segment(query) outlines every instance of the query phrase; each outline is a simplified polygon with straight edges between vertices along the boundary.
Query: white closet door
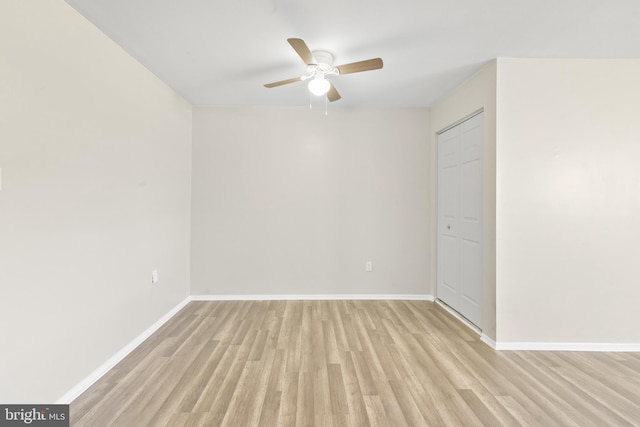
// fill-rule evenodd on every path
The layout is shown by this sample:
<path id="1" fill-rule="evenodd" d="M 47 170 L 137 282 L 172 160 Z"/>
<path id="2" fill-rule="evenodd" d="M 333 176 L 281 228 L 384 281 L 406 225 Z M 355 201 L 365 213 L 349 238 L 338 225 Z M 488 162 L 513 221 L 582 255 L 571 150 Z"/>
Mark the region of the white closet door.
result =
<path id="1" fill-rule="evenodd" d="M 459 158 L 460 154 L 460 137 L 458 128 L 452 128 L 439 135 L 438 140 L 438 230 L 437 238 L 438 242 L 437 267 L 437 297 L 455 309 L 459 310 L 458 302 L 459 288 L 459 238 L 460 184 Z"/>
<path id="2" fill-rule="evenodd" d="M 437 297 L 457 311 L 477 326 L 481 327 L 482 311 L 482 137 L 482 114 L 479 114 L 438 135 L 438 228 Z"/>

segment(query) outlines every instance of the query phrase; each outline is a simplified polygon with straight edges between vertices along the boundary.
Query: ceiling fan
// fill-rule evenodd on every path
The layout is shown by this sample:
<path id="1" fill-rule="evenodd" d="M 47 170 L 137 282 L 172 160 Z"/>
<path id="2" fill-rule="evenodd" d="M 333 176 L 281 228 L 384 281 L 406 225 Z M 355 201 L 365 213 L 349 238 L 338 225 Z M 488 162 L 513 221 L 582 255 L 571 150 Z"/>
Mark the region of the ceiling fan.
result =
<path id="1" fill-rule="evenodd" d="M 263 85 L 268 88 L 271 88 L 301 81 L 310 80 L 308 86 L 311 93 L 318 96 L 326 95 L 328 100 L 332 102 L 339 100 L 341 96 L 336 89 L 332 82 L 325 77 L 329 75 L 338 75 L 354 73 L 378 69 L 383 68 L 383 62 L 381 58 L 375 58 L 337 66 L 333 66 L 333 56 L 329 52 L 321 51 L 311 51 L 303 40 L 298 38 L 291 38 L 286 39 L 307 66 L 306 71 L 302 76 Z"/>

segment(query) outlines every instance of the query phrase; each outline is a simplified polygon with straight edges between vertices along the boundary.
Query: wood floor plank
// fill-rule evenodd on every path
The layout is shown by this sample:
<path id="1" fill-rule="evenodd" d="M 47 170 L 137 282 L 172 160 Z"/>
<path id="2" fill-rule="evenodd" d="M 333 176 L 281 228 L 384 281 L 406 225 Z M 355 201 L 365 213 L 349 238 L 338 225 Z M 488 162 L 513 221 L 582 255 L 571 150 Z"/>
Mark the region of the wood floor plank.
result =
<path id="1" fill-rule="evenodd" d="M 292 426 L 296 425 L 298 403 L 299 373 L 285 370 L 285 380 L 284 382 L 285 386 L 282 393 L 279 416 L 276 425 L 281 426 Z"/>
<path id="2" fill-rule="evenodd" d="M 492 412 L 489 409 L 478 397 L 472 390 L 468 389 L 463 389 L 458 391 L 460 395 L 473 411 L 481 422 L 483 426 L 495 426 L 502 425 Z"/>
<path id="3" fill-rule="evenodd" d="M 215 343 L 215 348 L 207 360 L 203 365 L 199 366 L 199 371 L 197 376 L 188 389 L 185 390 L 185 393 L 180 403 L 179 410 L 183 412 L 191 412 L 201 396 L 205 395 L 206 388 L 223 358 L 228 347 L 218 341 L 211 341 L 211 343 Z"/>
<path id="4" fill-rule="evenodd" d="M 376 385 L 372 373 L 369 369 L 367 360 L 361 351 L 353 351 L 350 352 L 358 381 L 360 390 L 363 395 L 377 395 L 378 393 Z"/>
<path id="5" fill-rule="evenodd" d="M 150 423 L 154 425 L 165 425 L 174 413 L 183 411 L 181 406 L 194 390 L 202 389 L 203 387 L 199 379 L 203 373 L 208 371 L 207 367 L 212 356 L 220 353 L 215 351 L 219 343 L 218 341 L 208 341 L 199 353 L 193 360 L 187 369 L 179 378 L 179 380 L 171 391 L 158 408 L 154 409 L 153 405 L 145 405 L 144 410 L 152 412 L 146 416 L 142 411 L 137 416 L 143 416 L 151 420 Z M 160 401 L 160 395 L 154 394 L 152 399 L 155 401 Z"/>
<path id="6" fill-rule="evenodd" d="M 221 425 L 240 379 L 247 363 L 249 354 L 258 332 L 257 330 L 250 330 L 245 333 L 243 342 L 241 342 L 235 357 L 229 369 L 225 374 L 224 379 L 220 388 L 208 410 L 209 414 L 207 418 L 210 425 Z"/>
<path id="7" fill-rule="evenodd" d="M 286 350 L 282 349 L 277 349 L 273 348 L 274 354 L 273 362 L 270 370 L 270 374 L 269 381 L 267 387 L 267 391 L 283 391 L 285 387 Z"/>
<path id="8" fill-rule="evenodd" d="M 524 426 L 541 427 L 545 425 L 540 421 L 542 420 L 535 419 L 533 415 L 529 412 L 517 401 L 512 396 L 506 395 L 499 395 L 495 397 L 512 416 L 516 421 L 518 425 Z"/>
<path id="9" fill-rule="evenodd" d="M 429 425 L 421 413 L 418 405 L 409 391 L 406 383 L 401 383 L 391 379 L 388 383 L 390 389 L 393 393 L 403 415 L 409 426 L 414 426 L 418 427 L 422 426 Z"/>
<path id="10" fill-rule="evenodd" d="M 492 394 L 479 382 L 471 387 L 470 391 L 473 391 L 474 394 L 484 407 L 498 420 L 500 425 L 507 426 L 518 426 L 519 424 L 517 420 L 513 416 L 502 404 L 497 398 L 497 397 Z"/>
<path id="11" fill-rule="evenodd" d="M 337 340 L 333 323 L 329 320 L 323 320 L 322 322 L 323 330 L 324 346 L 326 353 L 326 363 L 331 364 L 340 363 L 340 351 Z"/>
<path id="12" fill-rule="evenodd" d="M 379 395 L 367 395 L 363 397 L 370 424 L 373 427 L 393 427 L 393 424 L 389 422 L 385 413 L 384 405 L 381 400 Z M 398 425 L 404 425 L 399 423 Z"/>
<path id="13" fill-rule="evenodd" d="M 314 375 L 310 372 L 301 372 L 299 376 L 297 405 L 296 412 L 296 425 L 307 426 L 311 426 L 315 424 L 314 388 L 313 383 Z"/>
<path id="14" fill-rule="evenodd" d="M 339 414 L 349 414 L 349 411 L 341 366 L 338 364 L 330 364 L 328 367 L 329 391 L 331 400 L 330 408 L 332 413 Z"/>
<path id="15" fill-rule="evenodd" d="M 405 426 L 605 426 L 640 425 L 640 353 L 496 352 L 481 342 L 477 334 L 436 304 L 426 301 L 344 301 L 193 301 L 71 404 L 71 425 L 96 427 L 167 426 Z"/>
<path id="16" fill-rule="evenodd" d="M 255 361 L 249 360 L 244 368 L 238 381 L 222 422 L 223 426 L 235 427 L 233 426 L 257 425 L 260 417 L 270 375 L 270 369 L 273 363 L 273 359 L 275 355 L 275 351 L 269 351 L 263 360 L 259 360 Z"/>
<path id="17" fill-rule="evenodd" d="M 430 387 L 426 382 L 421 382 L 417 376 L 413 374 L 412 368 L 409 366 L 410 362 L 401 354 L 395 346 L 390 346 L 389 351 L 393 358 L 395 365 L 399 367 L 397 371 L 402 373 L 397 382 L 403 386 L 396 393 L 398 396 L 403 395 L 409 400 L 413 401 L 420 412 L 422 418 L 426 421 L 426 425 L 437 427 L 447 426 L 447 422 L 440 415 L 438 411 L 438 398 L 436 397 L 435 388 Z M 391 380 L 392 387 L 396 382 Z M 451 421 L 448 425 L 454 425 Z M 405 404 L 410 405 L 407 401 Z"/>
<path id="18" fill-rule="evenodd" d="M 314 397 L 314 414 L 317 420 L 319 415 L 323 419 L 332 419 L 331 399 L 328 371 L 329 370 L 325 367 L 319 369 L 315 369 L 313 373 L 314 377 L 313 387 Z M 332 423 L 329 420 L 328 423 Z"/>
<path id="19" fill-rule="evenodd" d="M 281 405 L 282 397 L 283 392 L 279 390 L 267 390 L 265 397 L 264 402 L 261 409 L 260 416 L 258 423 L 259 426 L 273 426 L 278 425 L 278 419 Z"/>
<path id="20" fill-rule="evenodd" d="M 346 400 L 353 425 L 366 427 L 370 425 L 364 399 L 364 395 L 361 389 L 351 352 L 347 351 L 342 352 L 341 363 L 343 378 L 345 389 Z"/>
<path id="21" fill-rule="evenodd" d="M 383 380 L 378 380 L 376 383 L 376 387 L 378 391 L 378 396 L 384 411 L 385 418 L 390 425 L 409 425 L 395 394 L 390 386 L 389 381 Z"/>

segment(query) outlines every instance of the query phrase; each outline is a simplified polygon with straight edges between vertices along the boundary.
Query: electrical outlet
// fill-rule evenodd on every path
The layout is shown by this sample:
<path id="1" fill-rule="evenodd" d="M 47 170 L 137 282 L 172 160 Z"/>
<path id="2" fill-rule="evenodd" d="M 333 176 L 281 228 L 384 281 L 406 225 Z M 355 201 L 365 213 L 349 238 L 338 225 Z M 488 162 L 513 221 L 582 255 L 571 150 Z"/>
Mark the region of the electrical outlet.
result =
<path id="1" fill-rule="evenodd" d="M 373 261 L 367 261 L 365 265 L 365 270 L 368 272 L 372 272 L 373 267 L 372 262 Z"/>
<path id="2" fill-rule="evenodd" d="M 158 282 L 158 270 L 152 270 L 151 275 L 151 283 L 155 283 Z"/>

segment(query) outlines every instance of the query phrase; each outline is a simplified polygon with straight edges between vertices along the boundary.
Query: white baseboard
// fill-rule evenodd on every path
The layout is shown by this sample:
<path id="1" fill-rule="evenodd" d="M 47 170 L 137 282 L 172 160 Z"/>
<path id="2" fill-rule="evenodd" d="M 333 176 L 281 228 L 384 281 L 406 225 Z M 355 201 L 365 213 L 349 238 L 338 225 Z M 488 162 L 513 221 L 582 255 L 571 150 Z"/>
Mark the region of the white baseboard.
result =
<path id="1" fill-rule="evenodd" d="M 281 294 L 279 295 L 193 295 L 189 298 L 193 301 L 229 301 L 234 300 L 238 301 L 285 300 L 411 300 L 434 301 L 433 295 L 413 294 L 331 294 L 309 295 L 305 294 L 299 295 Z"/>
<path id="2" fill-rule="evenodd" d="M 497 350 L 497 343 L 491 338 L 485 334 L 483 333 L 481 333 L 480 340 L 492 348 L 492 349 Z"/>
<path id="3" fill-rule="evenodd" d="M 535 351 L 570 351 L 593 352 L 640 352 L 640 343 L 567 343 L 545 342 L 496 342 L 495 350 L 512 350 Z"/>
<path id="4" fill-rule="evenodd" d="M 640 343 L 564 343 L 542 342 L 497 342 L 483 333 L 479 339 L 495 350 L 500 351 L 570 351 L 593 352 L 640 352 Z"/>
<path id="5" fill-rule="evenodd" d="M 190 302 L 190 298 L 185 299 L 171 310 L 123 348 L 94 371 L 86 378 L 75 386 L 55 402 L 55 404 L 69 404 L 103 376 L 162 326 Z"/>

